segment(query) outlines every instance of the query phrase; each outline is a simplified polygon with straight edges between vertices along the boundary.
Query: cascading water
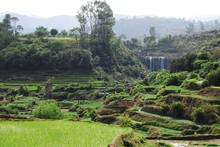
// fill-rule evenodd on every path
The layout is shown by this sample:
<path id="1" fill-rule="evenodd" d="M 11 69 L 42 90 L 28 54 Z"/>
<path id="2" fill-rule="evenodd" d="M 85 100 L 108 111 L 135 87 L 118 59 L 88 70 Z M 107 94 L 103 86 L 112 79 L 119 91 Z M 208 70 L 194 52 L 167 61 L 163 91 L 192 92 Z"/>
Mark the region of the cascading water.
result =
<path id="1" fill-rule="evenodd" d="M 169 62 L 168 58 L 161 56 L 145 56 L 144 61 L 145 65 L 147 66 L 150 71 L 158 71 L 164 69 L 169 69 Z"/>

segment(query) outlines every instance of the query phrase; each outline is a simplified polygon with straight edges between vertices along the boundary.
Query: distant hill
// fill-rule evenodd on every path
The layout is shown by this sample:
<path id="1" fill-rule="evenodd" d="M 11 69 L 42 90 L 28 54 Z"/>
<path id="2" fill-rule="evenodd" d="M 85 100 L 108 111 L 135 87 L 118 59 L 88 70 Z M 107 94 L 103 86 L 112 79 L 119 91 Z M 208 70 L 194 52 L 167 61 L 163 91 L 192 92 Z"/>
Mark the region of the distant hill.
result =
<path id="1" fill-rule="evenodd" d="M 116 22 L 115 26 L 113 28 L 117 36 L 124 34 L 128 39 L 134 37 L 138 37 L 149 36 L 149 29 L 152 25 L 156 28 L 157 38 L 168 35 L 174 35 L 185 34 L 186 28 L 189 24 L 191 21 L 189 20 L 173 18 L 170 18 L 142 16 L 133 17 L 127 15 L 115 14 Z M 55 28 L 59 30 L 60 31 L 65 29 L 65 30 L 69 31 L 71 28 L 79 26 L 78 19 L 74 16 L 62 15 L 49 18 L 45 18 L 34 16 L 22 15 L 14 13 L 10 13 L 11 15 L 19 18 L 19 20 L 18 24 L 22 25 L 24 28 L 23 34 L 34 32 L 35 28 L 39 26 L 43 26 L 49 29 Z M 210 30 L 211 27 L 213 27 L 214 21 L 204 22 L 205 28 L 205 29 Z M 198 32 L 200 28 L 200 26 L 199 22 L 194 21 L 196 31 Z M 0 13 L 0 19 L 1 21 L 4 17 L 5 13 Z"/>
<path id="2" fill-rule="evenodd" d="M 59 30 L 59 31 L 64 30 L 64 29 L 68 31 L 69 30 L 74 27 L 78 26 L 79 25 L 78 21 L 75 16 L 62 15 L 49 18 L 44 18 L 33 16 L 22 15 L 14 13 L 8 13 L 12 16 L 18 17 L 19 19 L 19 20 L 18 24 L 22 25 L 24 28 L 23 34 L 24 33 L 29 33 L 34 32 L 35 28 L 39 26 L 43 26 L 49 29 L 55 28 Z M 5 14 L 0 14 L 0 20 L 2 20 L 3 19 Z"/>
<path id="3" fill-rule="evenodd" d="M 133 17 L 135 18 L 127 18 L 118 20 L 114 28 L 115 33 L 119 35 L 120 34 L 126 34 L 124 35 L 128 37 L 127 38 L 142 36 L 144 35 L 149 36 L 149 30 L 151 26 L 154 26 L 156 29 L 157 37 L 158 37 L 171 34 L 172 35 L 184 34 L 187 26 L 189 25 L 190 21 L 187 21 L 183 19 L 169 18 L 153 17 L 149 17 L 139 18 Z"/>

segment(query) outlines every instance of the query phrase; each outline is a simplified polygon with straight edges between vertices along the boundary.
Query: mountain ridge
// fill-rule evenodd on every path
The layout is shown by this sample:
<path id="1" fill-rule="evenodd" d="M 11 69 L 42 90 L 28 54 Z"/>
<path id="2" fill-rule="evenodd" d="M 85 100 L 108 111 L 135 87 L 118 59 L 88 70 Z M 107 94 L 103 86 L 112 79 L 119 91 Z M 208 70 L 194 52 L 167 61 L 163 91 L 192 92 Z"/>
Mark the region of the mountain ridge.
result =
<path id="1" fill-rule="evenodd" d="M 157 37 L 159 38 L 163 36 L 170 35 L 174 35 L 185 34 L 186 27 L 193 21 L 181 18 L 164 17 L 150 16 L 132 16 L 121 14 L 115 14 L 114 16 L 116 20 L 116 24 L 113 28 L 114 31 L 117 36 L 124 34 L 129 40 L 129 38 L 138 37 L 149 36 L 149 28 L 153 25 L 156 29 Z M 19 19 L 18 23 L 16 24 L 22 25 L 24 29 L 23 34 L 31 33 L 35 31 L 36 27 L 41 26 L 48 28 L 48 30 L 55 28 L 59 31 L 66 30 L 68 31 L 74 27 L 78 27 L 79 25 L 77 18 L 75 16 L 67 15 L 59 15 L 47 18 L 42 17 L 38 16 L 34 16 L 19 14 L 11 12 L 3 12 L 5 13 L 0 13 L 0 21 L 3 19 L 5 14 L 11 14 L 11 16 L 18 17 Z M 195 25 L 198 31 L 199 26 L 198 22 L 196 22 Z M 207 27 L 209 22 L 205 22 L 203 23 L 207 23 Z"/>

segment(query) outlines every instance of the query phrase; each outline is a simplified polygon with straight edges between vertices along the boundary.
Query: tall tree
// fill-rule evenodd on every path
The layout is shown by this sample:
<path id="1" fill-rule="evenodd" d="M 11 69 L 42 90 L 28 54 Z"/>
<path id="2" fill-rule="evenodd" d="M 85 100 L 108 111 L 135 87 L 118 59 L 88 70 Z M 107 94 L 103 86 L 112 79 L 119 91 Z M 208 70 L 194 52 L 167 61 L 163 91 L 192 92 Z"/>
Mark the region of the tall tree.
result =
<path id="1" fill-rule="evenodd" d="M 151 26 L 149 30 L 150 36 L 150 37 L 154 38 L 155 41 L 156 37 L 156 32 L 155 27 Z"/>
<path id="2" fill-rule="evenodd" d="M 204 25 L 202 21 L 198 22 L 200 23 L 200 30 L 202 31 L 206 30 L 205 29 Z"/>
<path id="3" fill-rule="evenodd" d="M 187 28 L 186 26 L 186 33 L 189 34 L 193 34 L 194 32 L 194 23 L 190 23 L 188 26 Z"/>
<path id="4" fill-rule="evenodd" d="M 7 29 L 11 29 L 11 15 L 10 14 L 6 14 L 3 20 L 3 24 L 6 28 Z"/>
<path id="5" fill-rule="evenodd" d="M 18 21 L 20 20 L 16 17 L 11 17 L 11 21 L 13 22 L 13 26 L 12 27 L 14 35 L 18 34 L 17 33 L 17 23 L 16 25 L 17 21 Z"/>
<path id="6" fill-rule="evenodd" d="M 78 39 L 80 32 L 80 28 L 76 27 L 74 27 L 74 28 L 70 30 L 70 34 L 74 36 L 75 38 L 76 44 L 78 44 Z"/>
<path id="7" fill-rule="evenodd" d="M 95 0 L 94 2 L 87 2 L 87 4 L 83 5 L 78 12 L 77 17 L 80 24 L 80 43 L 83 48 L 88 48 L 88 44 L 92 50 L 93 55 L 95 56 L 99 56 L 100 58 L 100 62 L 104 64 L 110 59 L 111 59 L 112 53 L 110 43 L 111 39 L 114 35 L 112 28 L 115 23 L 115 20 L 113 16 L 113 13 L 110 7 L 106 2 L 107 1 L 99 1 Z"/>
<path id="8" fill-rule="evenodd" d="M 0 50 L 8 46 L 14 39 L 13 32 L 11 28 L 11 16 L 10 14 L 6 14 L 2 22 L 0 22 Z"/>
<path id="9" fill-rule="evenodd" d="M 17 34 L 21 34 L 21 33 L 24 29 L 21 25 L 17 25 L 17 29 L 15 30 L 17 30 L 16 34 L 17 32 L 16 36 Z"/>

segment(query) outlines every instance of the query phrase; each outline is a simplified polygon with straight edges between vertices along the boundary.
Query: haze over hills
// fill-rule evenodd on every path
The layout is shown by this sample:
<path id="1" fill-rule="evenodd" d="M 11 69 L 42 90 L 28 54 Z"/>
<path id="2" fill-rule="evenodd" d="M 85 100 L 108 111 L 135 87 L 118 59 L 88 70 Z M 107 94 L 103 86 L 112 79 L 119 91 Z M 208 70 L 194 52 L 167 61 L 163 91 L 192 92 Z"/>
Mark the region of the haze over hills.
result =
<path id="1" fill-rule="evenodd" d="M 185 34 L 186 28 L 189 24 L 189 23 L 193 21 L 182 19 L 184 18 L 170 18 L 151 16 L 132 16 L 117 14 L 115 14 L 116 23 L 114 27 L 113 28 L 117 36 L 123 34 L 128 38 L 145 36 L 149 36 L 149 30 L 151 26 L 155 26 L 157 35 L 158 38 L 166 35 L 172 35 Z M 23 15 L 19 15 L 21 14 L 6 12 L 8 13 L 15 17 L 19 18 L 18 24 L 23 26 L 24 30 L 23 29 L 23 34 L 34 32 L 35 28 L 39 26 L 43 26 L 49 29 L 55 28 L 59 31 L 63 30 L 67 30 L 68 31 L 74 27 L 78 27 L 79 25 L 77 18 L 75 16 L 65 15 L 61 15 L 48 18 L 38 17 L 39 16 Z M 217 14 L 216 16 L 210 17 L 214 20 L 212 21 L 208 21 L 204 22 L 205 24 L 206 29 L 210 29 L 211 24 L 209 24 L 218 18 L 220 18 Z M 199 23 L 196 21 L 194 21 L 195 27 L 196 30 L 199 31 Z M 0 19 L 1 21 L 6 13 L 0 13 Z M 204 17 L 204 19 L 208 19 L 208 17 Z M 202 20 L 202 17 L 198 17 L 201 18 Z"/>

